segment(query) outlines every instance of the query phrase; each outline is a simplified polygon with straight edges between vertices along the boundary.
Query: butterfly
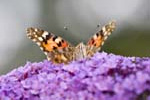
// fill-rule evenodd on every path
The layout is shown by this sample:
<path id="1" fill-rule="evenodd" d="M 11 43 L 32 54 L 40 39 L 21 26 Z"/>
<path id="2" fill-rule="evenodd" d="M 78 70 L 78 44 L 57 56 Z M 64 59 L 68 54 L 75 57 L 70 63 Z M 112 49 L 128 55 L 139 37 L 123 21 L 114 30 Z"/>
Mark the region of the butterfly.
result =
<path id="1" fill-rule="evenodd" d="M 71 61 L 86 58 L 88 58 L 92 56 L 101 49 L 101 48 L 104 43 L 104 42 L 107 38 L 114 30 L 116 26 L 116 25 L 115 21 L 112 21 L 110 22 L 104 26 L 90 38 L 86 45 L 82 42 L 80 43 L 76 46 L 71 45 L 69 42 L 60 37 L 46 31 L 36 28 L 31 28 L 33 27 L 27 28 L 27 37 L 29 38 L 36 43 L 45 54 L 47 57 L 47 59 L 55 63 L 69 63 Z"/>

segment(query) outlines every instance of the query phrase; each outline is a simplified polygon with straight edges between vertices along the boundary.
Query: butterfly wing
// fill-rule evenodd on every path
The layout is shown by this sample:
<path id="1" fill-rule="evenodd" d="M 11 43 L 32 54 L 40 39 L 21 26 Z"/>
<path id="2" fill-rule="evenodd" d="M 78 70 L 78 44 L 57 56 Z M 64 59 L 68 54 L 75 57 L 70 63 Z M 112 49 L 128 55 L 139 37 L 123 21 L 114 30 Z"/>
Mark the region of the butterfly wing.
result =
<path id="1" fill-rule="evenodd" d="M 69 54 L 65 55 L 65 52 L 71 53 L 71 48 L 72 48 L 70 44 L 66 41 L 60 37 L 57 36 L 53 34 L 43 30 L 36 28 L 31 28 L 33 27 L 27 29 L 27 34 L 28 38 L 29 38 L 33 41 L 39 46 L 40 46 L 41 50 L 43 50 L 46 55 L 48 59 L 49 60 L 54 61 L 52 62 L 59 63 L 68 62 L 68 59 L 72 59 L 67 55 Z"/>
<path id="2" fill-rule="evenodd" d="M 94 34 L 92 38 L 88 41 L 87 45 L 88 49 L 87 47 L 87 52 L 93 53 L 92 54 L 100 50 L 102 45 L 104 44 L 104 42 L 107 38 L 114 30 L 116 25 L 115 21 L 112 21 L 110 22 L 104 26 L 103 26 L 101 30 Z M 90 51 L 93 51 L 91 52 Z"/>

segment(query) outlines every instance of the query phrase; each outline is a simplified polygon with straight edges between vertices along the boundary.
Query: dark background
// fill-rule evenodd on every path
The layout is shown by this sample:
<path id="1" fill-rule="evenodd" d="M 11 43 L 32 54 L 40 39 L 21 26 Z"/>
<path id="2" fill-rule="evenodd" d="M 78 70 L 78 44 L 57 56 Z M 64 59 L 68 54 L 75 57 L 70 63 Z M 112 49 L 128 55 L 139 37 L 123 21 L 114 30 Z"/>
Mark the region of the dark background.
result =
<path id="1" fill-rule="evenodd" d="M 46 58 L 42 52 L 37 45 L 27 38 L 25 31 L 27 27 L 38 27 L 47 31 L 52 32 L 57 35 L 61 36 L 75 45 L 81 41 L 86 42 L 99 28 L 96 26 L 99 25 L 101 27 L 113 19 L 117 21 L 117 28 L 113 33 L 108 39 L 102 49 L 102 51 L 119 55 L 127 56 L 131 56 L 150 57 L 150 1 L 148 0 L 88 0 L 26 0 L 22 2 L 21 0 L 1 0 L 0 3 L 0 74 L 4 74 L 9 71 L 17 67 L 22 66 L 28 61 L 35 62 L 41 61 Z M 64 27 L 68 27 L 68 30 L 65 30 Z"/>

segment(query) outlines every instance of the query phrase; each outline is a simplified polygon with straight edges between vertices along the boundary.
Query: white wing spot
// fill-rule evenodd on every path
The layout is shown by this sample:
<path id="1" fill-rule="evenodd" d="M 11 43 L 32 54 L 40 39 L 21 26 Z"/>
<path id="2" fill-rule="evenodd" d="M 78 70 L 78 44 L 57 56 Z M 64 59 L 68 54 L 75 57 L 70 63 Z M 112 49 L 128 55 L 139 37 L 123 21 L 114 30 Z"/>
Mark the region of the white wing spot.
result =
<path id="1" fill-rule="evenodd" d="M 44 31 L 42 35 L 42 37 L 46 38 L 46 37 L 49 33 L 46 31 Z"/>
<path id="2" fill-rule="evenodd" d="M 59 43 L 61 40 L 61 38 L 59 37 L 54 41 L 57 43 Z"/>
<path id="3" fill-rule="evenodd" d="M 36 44 L 40 46 L 42 44 L 40 42 L 36 42 L 38 43 Z"/>
<path id="4" fill-rule="evenodd" d="M 107 37 L 104 37 L 104 41 L 105 40 L 109 37 L 105 36 Z"/>
<path id="5" fill-rule="evenodd" d="M 104 42 L 102 42 L 102 45 L 104 45 Z"/>
<path id="6" fill-rule="evenodd" d="M 43 53 L 46 55 L 49 53 L 45 52 Z"/>
<path id="7" fill-rule="evenodd" d="M 43 50 L 43 47 L 40 47 L 41 50 Z"/>
<path id="8" fill-rule="evenodd" d="M 102 29 L 104 33 L 106 30 L 106 28 L 104 27 Z"/>
<path id="9" fill-rule="evenodd" d="M 49 62 L 51 60 L 48 56 L 47 58 Z"/>
<path id="10" fill-rule="evenodd" d="M 97 38 L 96 34 L 92 37 L 95 39 Z"/>
<path id="11" fill-rule="evenodd" d="M 112 33 L 110 32 L 107 34 L 110 35 Z"/>
<path id="12" fill-rule="evenodd" d="M 34 36 L 37 38 L 38 36 L 35 34 Z"/>
<path id="13" fill-rule="evenodd" d="M 32 39 L 32 41 L 36 42 L 36 39 Z"/>
<path id="14" fill-rule="evenodd" d="M 36 32 L 33 32 L 34 35 L 36 35 Z M 31 34 L 32 34 L 32 33 L 31 32 Z"/>
<path id="15" fill-rule="evenodd" d="M 107 36 L 108 34 L 108 32 L 106 30 L 104 33 L 104 36 Z"/>
<path id="16" fill-rule="evenodd" d="M 38 37 L 39 40 L 42 41 L 43 41 L 42 37 Z"/>
<path id="17" fill-rule="evenodd" d="M 37 32 L 39 30 L 36 28 L 33 30 Z"/>

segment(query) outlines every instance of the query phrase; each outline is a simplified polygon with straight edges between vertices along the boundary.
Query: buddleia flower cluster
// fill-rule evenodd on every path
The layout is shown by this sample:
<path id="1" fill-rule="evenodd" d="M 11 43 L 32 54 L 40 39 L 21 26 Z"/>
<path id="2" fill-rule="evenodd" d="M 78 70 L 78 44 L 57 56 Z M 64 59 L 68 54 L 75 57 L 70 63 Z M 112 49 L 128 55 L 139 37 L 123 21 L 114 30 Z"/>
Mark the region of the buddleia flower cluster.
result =
<path id="1" fill-rule="evenodd" d="M 103 52 L 99 53 L 96 53 L 93 57 L 75 61 L 73 61 L 68 64 L 53 64 L 52 62 L 45 60 L 41 62 L 33 62 L 35 63 L 27 62 L 25 65 L 13 70 L 5 75 L 0 76 L 0 100 L 150 100 L 150 58 L 130 57 L 126 57 L 118 55 L 110 54 Z"/>

